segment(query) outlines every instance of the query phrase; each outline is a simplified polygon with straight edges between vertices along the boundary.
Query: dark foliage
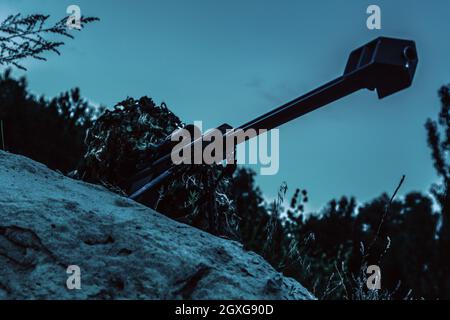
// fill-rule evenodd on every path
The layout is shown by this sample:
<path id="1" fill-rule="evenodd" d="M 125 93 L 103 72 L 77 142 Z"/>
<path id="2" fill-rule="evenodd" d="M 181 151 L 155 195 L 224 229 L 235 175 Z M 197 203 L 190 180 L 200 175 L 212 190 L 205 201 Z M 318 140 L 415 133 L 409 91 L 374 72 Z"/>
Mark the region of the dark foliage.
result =
<path id="1" fill-rule="evenodd" d="M 90 127 L 97 113 L 103 110 L 95 108 L 81 98 L 79 89 L 74 89 L 48 101 L 42 97 L 38 98 L 28 93 L 25 77 L 18 80 L 11 78 L 11 73 L 8 69 L 0 78 L 0 117 L 3 127 L 3 136 L 2 147 L 11 152 L 21 154 L 43 163 L 53 169 L 57 169 L 65 173 L 75 169 L 85 152 L 86 147 L 83 142 L 86 130 Z"/>
<path id="2" fill-rule="evenodd" d="M 436 264 L 442 267 L 433 270 L 437 275 L 439 279 L 439 295 L 443 296 L 450 297 L 450 211 L 450 85 L 442 87 L 439 91 L 439 95 L 441 102 L 441 107 L 437 122 L 429 119 L 426 124 L 428 136 L 428 143 L 432 152 L 432 160 L 440 181 L 437 183 L 433 184 L 430 191 L 440 206 L 441 210 L 440 214 L 441 224 L 438 234 L 438 244 L 439 248 L 436 260 Z"/>

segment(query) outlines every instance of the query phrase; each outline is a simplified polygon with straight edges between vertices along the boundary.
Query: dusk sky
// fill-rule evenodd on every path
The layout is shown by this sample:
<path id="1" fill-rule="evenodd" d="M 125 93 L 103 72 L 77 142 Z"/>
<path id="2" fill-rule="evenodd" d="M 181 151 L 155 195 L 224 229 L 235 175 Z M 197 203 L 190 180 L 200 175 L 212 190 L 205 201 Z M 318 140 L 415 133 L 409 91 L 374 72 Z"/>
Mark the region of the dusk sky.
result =
<path id="1" fill-rule="evenodd" d="M 259 176 L 257 181 L 268 198 L 274 197 L 281 183 L 286 180 L 291 190 L 297 187 L 306 188 L 310 195 L 310 209 L 317 209 L 333 198 L 343 195 L 354 196 L 361 202 L 394 190 L 403 174 L 407 177 L 400 194 L 415 190 L 426 191 L 436 178 L 426 143 L 425 121 L 429 117 L 436 117 L 440 108 L 437 92 L 440 86 L 450 82 L 450 19 L 450 1 L 356 1 L 351 1 L 199 0 L 186 1 L 160 0 L 139 1 L 59 0 L 0 0 L 0 20 L 13 13 L 49 13 L 54 21 L 65 16 L 67 5 L 77 4 L 84 15 L 100 17 L 101 21 L 90 25 L 62 47 L 61 56 L 46 54 L 47 62 L 26 60 L 27 72 L 15 71 L 16 76 L 26 74 L 32 93 L 52 97 L 73 87 L 80 87 L 82 95 L 93 103 L 111 106 L 129 96 L 138 98 L 147 94 L 157 102 L 164 101 L 186 124 L 200 119 L 206 128 L 213 128 L 225 122 L 237 126 L 341 75 L 350 51 L 381 35 L 416 40 L 420 61 L 412 87 L 383 100 L 378 100 L 375 92 L 361 91 L 280 127 L 280 172 L 273 176 Z M 373 31 L 366 28 L 366 8 L 371 4 L 378 4 L 382 11 L 382 29 Z"/>

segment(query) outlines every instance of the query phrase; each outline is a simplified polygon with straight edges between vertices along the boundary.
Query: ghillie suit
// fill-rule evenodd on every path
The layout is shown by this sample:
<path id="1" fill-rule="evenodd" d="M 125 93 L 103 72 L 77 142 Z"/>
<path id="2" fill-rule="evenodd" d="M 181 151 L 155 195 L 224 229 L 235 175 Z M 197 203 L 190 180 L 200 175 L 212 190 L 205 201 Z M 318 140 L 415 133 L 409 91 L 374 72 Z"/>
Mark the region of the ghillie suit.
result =
<path id="1" fill-rule="evenodd" d="M 159 156 L 157 147 L 175 130 L 186 126 L 163 103 L 158 107 L 149 97 L 143 97 L 138 100 L 130 98 L 117 104 L 112 111 L 108 110 L 101 116 L 88 131 L 85 141 L 87 151 L 74 176 L 85 181 L 102 184 L 111 190 L 125 195 L 128 181 L 144 164 L 153 162 Z M 229 167 L 224 167 L 220 165 L 181 165 L 176 167 L 178 172 L 161 185 L 156 196 L 156 201 L 142 202 L 166 215 L 214 234 L 236 239 L 238 222 L 235 206 L 229 195 L 232 172 Z"/>

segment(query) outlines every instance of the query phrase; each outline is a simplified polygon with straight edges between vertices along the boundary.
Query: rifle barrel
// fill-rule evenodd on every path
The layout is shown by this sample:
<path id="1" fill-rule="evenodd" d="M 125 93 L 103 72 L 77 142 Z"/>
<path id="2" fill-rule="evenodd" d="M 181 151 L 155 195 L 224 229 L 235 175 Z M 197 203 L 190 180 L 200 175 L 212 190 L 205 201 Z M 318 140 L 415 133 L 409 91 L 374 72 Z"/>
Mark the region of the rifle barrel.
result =
<path id="1" fill-rule="evenodd" d="M 351 76 L 343 76 L 331 81 L 320 87 L 315 89 L 260 116 L 244 124 L 238 128 L 244 131 L 251 129 L 258 131 L 261 129 L 271 130 L 283 124 L 308 113 L 359 90 L 364 87 L 359 82 L 354 80 Z"/>

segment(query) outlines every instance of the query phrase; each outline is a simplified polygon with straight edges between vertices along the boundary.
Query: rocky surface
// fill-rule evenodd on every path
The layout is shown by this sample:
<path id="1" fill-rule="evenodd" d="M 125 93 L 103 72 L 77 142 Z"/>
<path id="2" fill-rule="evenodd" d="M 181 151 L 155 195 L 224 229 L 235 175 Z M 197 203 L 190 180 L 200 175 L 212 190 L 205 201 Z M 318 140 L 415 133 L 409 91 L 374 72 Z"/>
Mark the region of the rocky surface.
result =
<path id="1" fill-rule="evenodd" d="M 0 151 L 0 299 L 316 299 L 297 282 L 278 273 L 257 254 L 244 251 L 239 243 L 219 238 L 191 227 L 174 221 L 150 209 L 98 186 L 71 179 L 49 169 L 45 166 L 24 157 Z M 79 265 L 81 273 L 81 289 L 69 290 L 65 284 L 69 276 L 66 272 L 69 265 Z"/>

